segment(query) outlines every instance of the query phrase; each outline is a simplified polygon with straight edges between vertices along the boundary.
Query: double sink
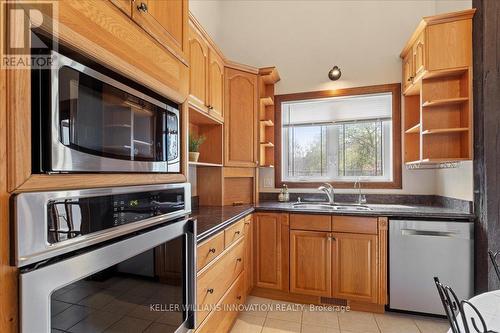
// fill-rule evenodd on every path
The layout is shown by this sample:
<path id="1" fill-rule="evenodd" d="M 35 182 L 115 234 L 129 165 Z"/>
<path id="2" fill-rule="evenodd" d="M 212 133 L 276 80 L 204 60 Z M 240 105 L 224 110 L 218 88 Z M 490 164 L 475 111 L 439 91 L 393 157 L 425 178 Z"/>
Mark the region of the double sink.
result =
<path id="1" fill-rule="evenodd" d="M 367 206 L 355 204 L 339 204 L 335 203 L 333 204 L 322 202 L 297 202 L 292 205 L 292 207 L 297 209 L 314 210 L 320 210 L 343 211 L 369 211 L 374 210 Z"/>

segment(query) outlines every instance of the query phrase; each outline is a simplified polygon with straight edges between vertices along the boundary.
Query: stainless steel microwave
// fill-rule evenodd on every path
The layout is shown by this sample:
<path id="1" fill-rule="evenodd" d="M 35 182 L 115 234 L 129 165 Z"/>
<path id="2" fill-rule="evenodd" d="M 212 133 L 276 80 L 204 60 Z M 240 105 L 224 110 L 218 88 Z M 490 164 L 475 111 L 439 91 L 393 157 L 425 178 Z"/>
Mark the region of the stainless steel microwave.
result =
<path id="1" fill-rule="evenodd" d="M 52 50 L 53 69 L 32 69 L 32 87 L 33 169 L 35 173 L 136 172 L 148 172 L 175 173 L 180 172 L 180 124 L 179 105 L 172 102 L 150 90 L 99 65 L 91 62 L 84 64 Z"/>

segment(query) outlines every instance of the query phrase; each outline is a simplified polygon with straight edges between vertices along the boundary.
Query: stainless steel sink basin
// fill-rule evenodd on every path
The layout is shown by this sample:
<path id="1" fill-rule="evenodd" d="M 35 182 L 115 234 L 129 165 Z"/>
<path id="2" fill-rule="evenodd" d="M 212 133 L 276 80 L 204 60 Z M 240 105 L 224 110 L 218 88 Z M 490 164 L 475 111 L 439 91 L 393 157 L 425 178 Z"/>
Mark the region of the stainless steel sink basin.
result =
<path id="1" fill-rule="evenodd" d="M 311 210 L 320 210 L 343 211 L 370 211 L 373 209 L 369 207 L 361 205 L 349 205 L 339 204 L 317 203 L 303 203 L 294 203 L 292 208 Z"/>

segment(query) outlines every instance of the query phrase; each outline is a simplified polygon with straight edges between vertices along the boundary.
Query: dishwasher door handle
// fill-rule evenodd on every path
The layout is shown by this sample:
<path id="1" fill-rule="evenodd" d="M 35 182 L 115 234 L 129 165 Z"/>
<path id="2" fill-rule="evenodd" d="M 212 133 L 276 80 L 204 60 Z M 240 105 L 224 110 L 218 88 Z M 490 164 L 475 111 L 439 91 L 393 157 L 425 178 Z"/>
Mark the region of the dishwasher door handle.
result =
<path id="1" fill-rule="evenodd" d="M 405 236 L 428 236 L 447 237 L 451 237 L 449 238 L 456 236 L 457 234 L 456 232 L 444 231 L 421 230 L 412 229 L 401 229 L 401 234 Z"/>

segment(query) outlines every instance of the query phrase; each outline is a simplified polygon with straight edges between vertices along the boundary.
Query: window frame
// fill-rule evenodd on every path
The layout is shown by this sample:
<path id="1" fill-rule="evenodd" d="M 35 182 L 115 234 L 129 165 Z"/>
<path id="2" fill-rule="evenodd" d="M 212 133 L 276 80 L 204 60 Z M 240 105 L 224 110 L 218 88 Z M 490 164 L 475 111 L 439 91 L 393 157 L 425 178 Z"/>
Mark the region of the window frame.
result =
<path id="1" fill-rule="evenodd" d="M 280 188 L 285 184 L 290 188 L 314 188 L 319 186 L 325 182 L 297 182 L 283 181 L 282 174 L 282 103 L 285 102 L 347 96 L 351 96 L 382 93 L 391 93 L 392 99 L 392 155 L 392 174 L 393 176 L 392 181 L 361 181 L 362 188 L 369 189 L 402 189 L 402 145 L 401 140 L 402 136 L 401 129 L 401 83 L 387 84 L 359 87 L 330 90 L 275 95 L 275 169 L 275 187 Z M 354 188 L 354 182 L 350 181 L 334 181 L 329 183 L 336 188 Z"/>

